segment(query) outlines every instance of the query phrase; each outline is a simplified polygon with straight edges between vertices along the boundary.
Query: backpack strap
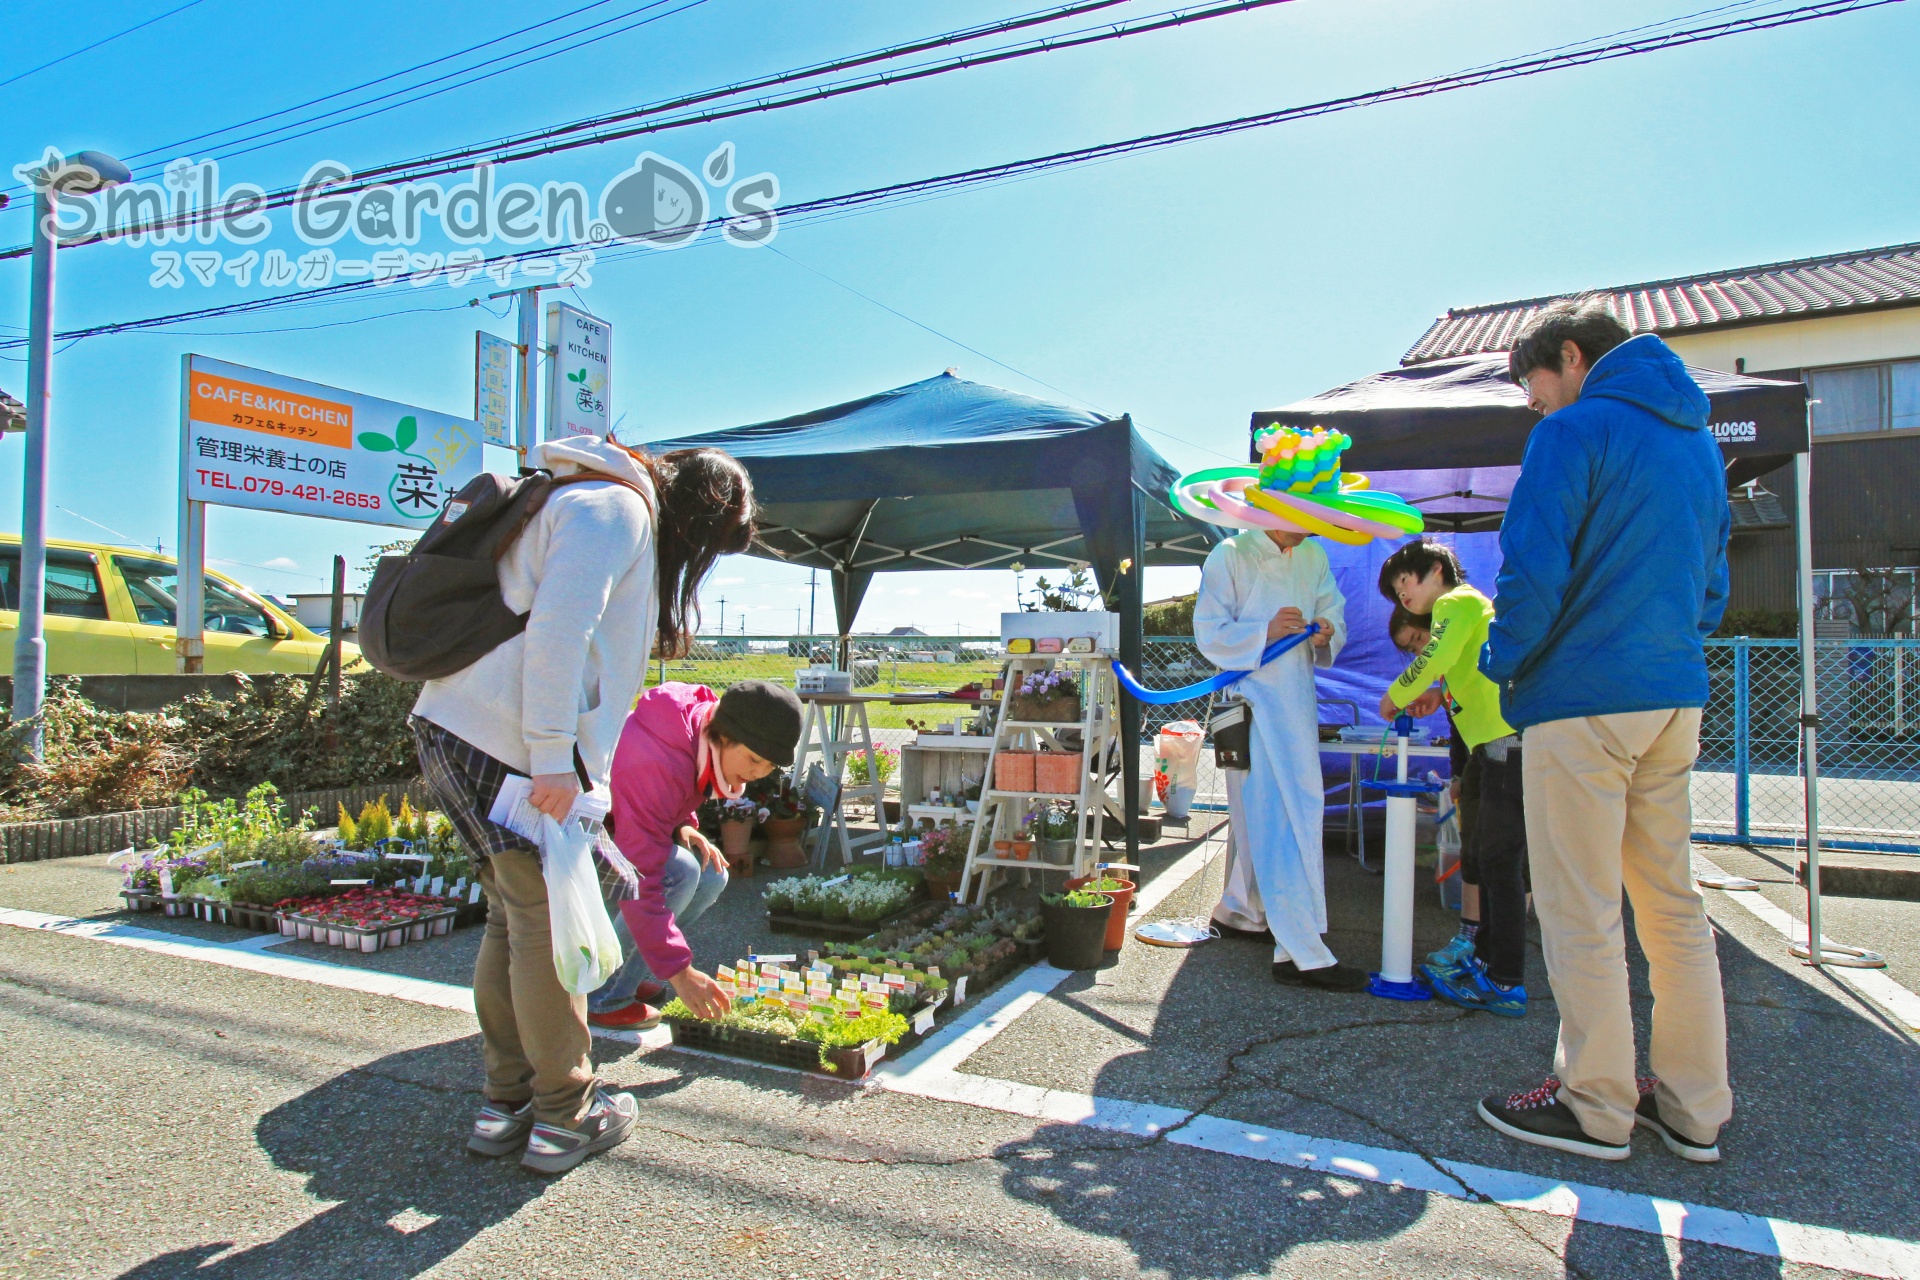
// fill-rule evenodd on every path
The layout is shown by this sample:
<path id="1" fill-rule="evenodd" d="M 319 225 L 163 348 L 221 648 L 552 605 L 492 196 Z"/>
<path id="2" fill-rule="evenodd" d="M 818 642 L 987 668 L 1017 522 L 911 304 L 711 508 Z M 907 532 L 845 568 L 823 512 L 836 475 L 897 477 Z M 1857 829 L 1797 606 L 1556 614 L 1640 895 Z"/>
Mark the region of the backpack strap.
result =
<path id="1" fill-rule="evenodd" d="M 655 514 L 654 501 L 647 491 L 631 481 L 602 472 L 582 471 L 561 477 L 550 477 L 546 483 L 533 494 L 522 509 L 514 525 L 507 531 L 494 548 L 493 559 L 497 564 L 533 519 L 537 516 L 554 490 L 566 485 L 588 481 L 603 481 L 622 486 L 636 493 L 647 507 L 650 520 Z"/>

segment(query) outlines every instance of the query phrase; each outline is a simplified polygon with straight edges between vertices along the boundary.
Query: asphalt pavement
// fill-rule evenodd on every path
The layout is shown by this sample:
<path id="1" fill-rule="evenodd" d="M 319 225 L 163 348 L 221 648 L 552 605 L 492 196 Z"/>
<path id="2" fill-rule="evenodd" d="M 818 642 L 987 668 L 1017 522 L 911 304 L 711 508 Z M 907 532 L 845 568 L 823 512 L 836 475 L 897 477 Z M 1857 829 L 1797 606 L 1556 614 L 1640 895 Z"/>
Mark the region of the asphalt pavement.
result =
<path id="1" fill-rule="evenodd" d="M 51 933 L 0 927 L 0 1036 L 8 1064 L 0 1113 L 0 1277 L 697 1277 L 1108 1277 L 1371 1276 L 1792 1277 L 1840 1273 L 1727 1248 L 1202 1150 L 1179 1142 L 603 1040 L 595 1046 L 605 1079 L 639 1099 L 643 1121 L 628 1144 L 553 1180 L 461 1150 L 480 1082 L 477 1036 L 469 1014 Z M 1613 1166 L 1511 1144 L 1471 1118 L 1474 1097 L 1535 1084 L 1550 1068 L 1555 1019 L 1536 948 L 1529 956 L 1537 1006 L 1525 1021 L 1275 987 L 1261 945 L 1222 939 L 1187 953 L 1130 945 L 1109 968 L 1068 977 L 959 1066 L 964 1075 L 1201 1112 L 1234 1121 L 1873 1236 L 1920 1242 L 1920 1212 L 1909 1186 L 1920 1144 L 1905 1109 L 1920 1082 L 1915 1043 L 1838 986 L 1785 957 L 1785 939 L 1710 892 L 1729 993 L 1737 1110 L 1721 1167 L 1686 1166 L 1643 1137 L 1631 1161 Z M 0 868 L 0 905 L 233 942 L 253 936 L 198 922 L 116 912 L 116 875 L 95 858 Z M 1920 958 L 1920 904 L 1829 900 L 1828 934 L 1888 951 L 1904 976 Z M 1356 964 L 1377 957 L 1379 882 L 1338 854 L 1327 859 L 1334 950 Z M 364 957 L 307 947 L 313 958 L 462 983 L 479 935 L 467 929 L 429 943 Z M 752 883 L 736 884 L 689 936 L 705 962 L 769 945 Z M 1217 861 L 1166 898 L 1157 915 L 1201 916 L 1219 891 Z M 1452 926 L 1423 891 L 1418 943 L 1437 946 Z M 1195 847 L 1175 835 L 1143 860 L 1157 875 Z M 1637 954 L 1631 968 L 1642 1025 L 1650 1000 Z"/>

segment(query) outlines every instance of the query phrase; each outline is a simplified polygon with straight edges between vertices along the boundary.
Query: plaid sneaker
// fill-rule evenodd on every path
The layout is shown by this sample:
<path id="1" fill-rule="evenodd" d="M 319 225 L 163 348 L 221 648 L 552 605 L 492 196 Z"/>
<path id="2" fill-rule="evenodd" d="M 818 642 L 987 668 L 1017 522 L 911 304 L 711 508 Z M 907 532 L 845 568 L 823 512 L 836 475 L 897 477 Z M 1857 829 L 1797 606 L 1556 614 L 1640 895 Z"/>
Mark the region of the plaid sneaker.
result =
<path id="1" fill-rule="evenodd" d="M 1494 985 L 1487 976 L 1484 962 L 1472 958 L 1461 967 L 1449 970 L 1441 970 L 1430 964 L 1421 966 L 1421 978 L 1437 996 L 1466 1009 L 1486 1011 L 1503 1017 L 1520 1018 L 1526 1015 L 1528 997 L 1524 986 L 1517 985 L 1504 991 Z"/>
<path id="2" fill-rule="evenodd" d="M 1474 956 L 1474 942 L 1463 931 L 1455 935 L 1446 945 L 1427 956 L 1427 965 L 1439 971 L 1449 971 L 1463 965 Z"/>
<path id="3" fill-rule="evenodd" d="M 1550 1077 L 1539 1088 L 1502 1097 L 1497 1095 L 1483 1099 L 1476 1107 L 1480 1118 L 1496 1130 L 1524 1142 L 1597 1159 L 1616 1161 L 1627 1159 L 1632 1152 L 1630 1143 L 1611 1144 L 1598 1141 L 1586 1133 L 1571 1110 L 1557 1099 L 1558 1081 Z"/>
<path id="4" fill-rule="evenodd" d="M 577 1129 L 541 1123 L 534 1125 L 521 1161 L 521 1166 L 542 1173 L 556 1174 L 568 1171 L 596 1152 L 616 1146 L 625 1140 L 637 1118 L 637 1103 L 630 1094 L 609 1092 L 596 1086 L 593 1102 Z"/>
<path id="5" fill-rule="evenodd" d="M 467 1150 L 489 1157 L 497 1157 L 509 1154 L 525 1145 L 534 1126 L 532 1104 L 530 1099 L 516 1109 L 509 1104 L 488 1101 L 479 1111 L 467 1142 Z"/>

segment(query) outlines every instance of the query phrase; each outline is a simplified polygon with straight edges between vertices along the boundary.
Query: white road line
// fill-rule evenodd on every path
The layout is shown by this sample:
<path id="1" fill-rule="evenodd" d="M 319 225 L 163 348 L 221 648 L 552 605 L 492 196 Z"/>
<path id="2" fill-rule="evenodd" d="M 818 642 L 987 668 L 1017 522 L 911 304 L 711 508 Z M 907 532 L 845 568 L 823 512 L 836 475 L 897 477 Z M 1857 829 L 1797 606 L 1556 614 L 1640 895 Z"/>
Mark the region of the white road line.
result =
<path id="1" fill-rule="evenodd" d="M 148 929 L 102 921 L 89 921 L 25 910 L 0 908 L 0 924 L 91 940 L 285 978 L 471 1013 L 474 1007 L 471 988 L 301 958 L 265 954 L 257 950 Z"/>
<path id="2" fill-rule="evenodd" d="M 1891 1280 L 1920 1280 L 1920 1244 L 1503 1170 L 1396 1150 L 1309 1136 L 1176 1108 L 1117 1099 L 964 1073 L 955 1069 L 1053 991 L 1070 974 L 1041 963 L 1017 975 L 895 1062 L 883 1061 L 870 1079 L 870 1087 L 1036 1119 L 1146 1137 L 1161 1135 L 1172 1144 L 1363 1181 L 1619 1228 Z M 0 924 L 78 937 L 471 1012 L 472 990 L 320 962 L 260 954 L 266 943 L 221 944 L 121 925 L 0 908 Z M 1209 841 L 1172 865 L 1141 892 L 1144 916 L 1205 867 L 1217 851 Z M 595 1034 L 649 1051 L 671 1045 L 665 1027 L 642 1033 L 595 1030 Z M 1739 894 L 1743 905 L 1791 937 L 1767 912 L 1798 922 L 1757 894 Z M 1847 979 L 1885 975 L 1834 970 Z"/>
<path id="3" fill-rule="evenodd" d="M 1920 996 L 1901 985 L 1882 970 L 1860 969 L 1825 964 L 1821 969 L 1871 1002 L 1909 1031 L 1920 1032 Z M 1808 926 L 1756 890 L 1717 890 L 1729 900 L 1737 903 L 1792 944 L 1807 944 Z M 1729 874 L 1696 851 L 1694 858 L 1695 866 L 1722 877 Z M 1822 946 L 1832 946 L 1833 940 L 1823 934 Z"/>

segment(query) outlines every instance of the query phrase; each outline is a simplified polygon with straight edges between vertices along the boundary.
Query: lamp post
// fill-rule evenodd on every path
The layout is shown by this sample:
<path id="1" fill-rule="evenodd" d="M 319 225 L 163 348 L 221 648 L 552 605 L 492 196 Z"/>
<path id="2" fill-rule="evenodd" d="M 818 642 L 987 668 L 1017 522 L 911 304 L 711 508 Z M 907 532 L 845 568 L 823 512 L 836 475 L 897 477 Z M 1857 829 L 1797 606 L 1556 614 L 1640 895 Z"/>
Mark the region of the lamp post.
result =
<path id="1" fill-rule="evenodd" d="M 81 152 L 56 165 L 52 155 L 34 185 L 25 441 L 18 627 L 14 656 L 13 721 L 29 726 L 23 747 L 38 761 L 43 754 L 43 731 L 39 721 L 45 694 L 46 664 L 44 629 L 46 550 L 46 479 L 54 309 L 55 241 L 52 232 L 54 190 L 86 196 L 130 179 L 126 165 L 100 152 Z"/>

